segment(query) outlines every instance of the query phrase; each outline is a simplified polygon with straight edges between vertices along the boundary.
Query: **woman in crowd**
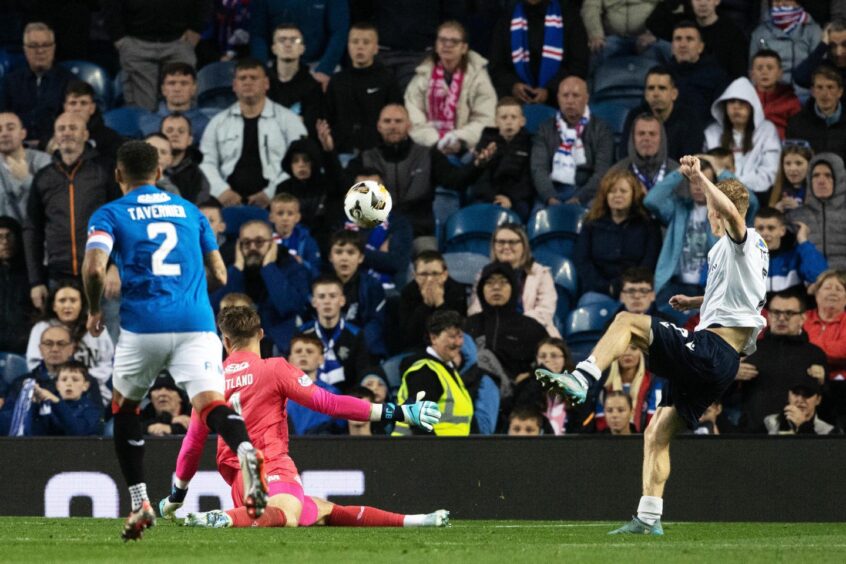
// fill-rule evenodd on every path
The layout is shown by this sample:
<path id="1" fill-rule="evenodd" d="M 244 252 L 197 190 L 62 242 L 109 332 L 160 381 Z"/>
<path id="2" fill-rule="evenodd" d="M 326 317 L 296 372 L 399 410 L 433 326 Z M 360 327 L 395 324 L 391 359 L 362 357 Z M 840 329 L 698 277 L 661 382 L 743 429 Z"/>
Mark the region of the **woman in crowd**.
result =
<path id="1" fill-rule="evenodd" d="M 491 241 L 491 261 L 509 263 L 518 276 L 521 288 L 519 296 L 522 313 L 533 318 L 543 325 L 550 336 L 559 338 L 560 334 L 554 324 L 554 316 L 557 305 L 557 295 L 550 269 L 534 260 L 525 229 L 518 224 L 503 224 L 494 231 Z M 468 315 L 481 312 L 481 307 L 474 284 Z"/>
<path id="2" fill-rule="evenodd" d="M 716 121 L 705 129 L 705 151 L 718 147 L 733 151 L 736 177 L 750 190 L 757 193 L 767 191 L 775 180 L 779 165 L 779 156 L 781 152 L 781 143 L 775 124 L 765 119 L 763 107 L 752 83 L 744 76 L 733 81 L 711 107 L 711 113 Z"/>
<path id="3" fill-rule="evenodd" d="M 601 432 L 611 426 L 610 414 L 605 410 L 605 404 L 609 396 L 619 392 L 629 397 L 629 402 L 631 421 L 634 432 L 643 432 L 657 409 L 665 384 L 663 379 L 657 377 L 647 370 L 644 355 L 641 349 L 631 344 L 624 354 L 614 361 L 609 369 L 603 392 L 596 405 L 596 429 Z"/>
<path id="4" fill-rule="evenodd" d="M 634 266 L 642 266 L 651 270 L 655 269 L 662 242 L 660 229 L 643 206 L 644 190 L 636 177 L 629 170 L 611 170 L 603 178 L 592 206 L 585 218 L 581 233 L 577 241 L 574 260 L 582 291 L 615 296 L 620 289 L 620 278 L 623 271 Z"/>
<path id="5" fill-rule="evenodd" d="M 60 282 L 48 301 L 49 307 L 42 320 L 35 324 L 30 333 L 26 356 L 30 369 L 37 367 L 42 359 L 39 347 L 41 336 L 44 330 L 51 325 L 64 324 L 70 331 L 74 338 L 79 344 L 74 357 L 85 365 L 89 372 L 89 376 L 97 382 L 104 405 L 111 400 L 112 394 L 108 384 L 111 377 L 114 352 L 114 345 L 107 330 L 97 337 L 92 336 L 86 329 L 87 311 L 84 294 L 77 282 L 70 280 Z"/>
<path id="6" fill-rule="evenodd" d="M 600 432 L 613 435 L 630 435 L 635 433 L 634 425 L 630 422 L 633 411 L 632 401 L 629 395 L 621 391 L 613 391 L 606 394 L 604 399 L 603 406 L 606 416 L 607 426 Z"/>
<path id="7" fill-rule="evenodd" d="M 806 312 L 806 318 L 803 327 L 811 343 L 819 347 L 825 352 L 827 360 L 828 378 L 825 388 L 827 392 L 825 396 L 831 403 L 825 407 L 828 414 L 832 411 L 839 425 L 846 424 L 846 271 L 828 270 L 821 274 L 809 290 L 815 295 L 817 308 Z"/>
<path id="8" fill-rule="evenodd" d="M 805 197 L 809 164 L 813 156 L 813 152 L 808 142 L 803 140 L 786 140 L 783 145 L 779 170 L 771 191 L 769 201 L 769 206 L 775 208 L 784 213 L 797 208 L 803 204 Z"/>
<path id="9" fill-rule="evenodd" d="M 560 395 L 552 392 L 541 392 L 540 403 L 544 410 L 544 414 L 556 436 L 568 433 L 580 432 L 586 419 L 591 418 L 583 407 L 568 405 Z M 559 338 L 551 337 L 539 341 L 536 352 L 536 368 L 544 368 L 550 371 L 558 373 L 575 368 L 575 363 L 565 341 Z"/>
<path id="10" fill-rule="evenodd" d="M 495 109 L 497 97 L 487 70 L 487 60 L 469 48 L 466 29 L 458 21 L 446 21 L 438 27 L 434 52 L 417 67 L 415 76 L 409 84 L 405 93 L 405 104 L 413 126 L 410 135 L 416 143 L 430 147 L 436 144 L 445 155 L 457 154 L 470 147 L 474 147 L 479 140 L 483 129 L 494 126 Z"/>

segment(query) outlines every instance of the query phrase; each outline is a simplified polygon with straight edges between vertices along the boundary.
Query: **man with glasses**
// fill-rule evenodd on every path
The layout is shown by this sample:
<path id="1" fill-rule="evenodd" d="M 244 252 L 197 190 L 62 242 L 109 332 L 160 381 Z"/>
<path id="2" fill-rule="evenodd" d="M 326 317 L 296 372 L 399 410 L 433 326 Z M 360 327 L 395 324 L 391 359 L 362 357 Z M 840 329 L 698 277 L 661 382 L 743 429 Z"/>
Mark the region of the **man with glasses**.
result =
<path id="1" fill-rule="evenodd" d="M 273 101 L 289 109 L 301 117 L 311 136 L 315 136 L 315 123 L 324 113 L 324 95 L 320 84 L 311 74 L 308 65 L 302 64 L 301 58 L 306 49 L 303 33 L 295 24 L 285 23 L 277 26 L 273 33 L 273 40 L 271 51 L 275 57 L 275 63 L 270 71 L 270 88 L 267 96 Z"/>
<path id="2" fill-rule="evenodd" d="M 247 294 L 257 306 L 263 327 L 278 353 L 286 354 L 297 323 L 297 317 L 305 314 L 308 303 L 309 289 L 309 272 L 291 254 L 278 252 L 278 245 L 274 242 L 271 225 L 261 220 L 253 220 L 242 224 L 236 247 L 234 264 L 228 268 L 227 284 L 213 295 L 212 302 L 216 311 L 223 296 L 232 292 Z"/>
<path id="3" fill-rule="evenodd" d="M 42 334 L 39 344 L 42 361 L 32 372 L 17 379 L 10 385 L 8 393 L 5 398 L 0 398 L 0 436 L 25 436 L 29 434 L 33 403 L 38 401 L 42 389 L 46 390 L 58 395 L 55 385 L 55 380 L 60 366 L 72 359 L 77 343 L 72 337 L 68 328 L 63 325 L 48 327 Z"/>
<path id="4" fill-rule="evenodd" d="M 808 336 L 802 329 L 805 319 L 806 303 L 801 295 L 781 292 L 774 295 L 770 300 L 768 306 L 769 329 L 758 343 L 758 350 L 740 363 L 735 384 L 740 393 L 743 417 L 740 423 L 740 428 L 750 432 L 765 432 L 764 418 L 770 414 L 782 411 L 789 388 L 798 376 L 810 376 L 823 383 L 826 372 L 826 356 L 822 350 L 808 341 Z"/>
<path id="5" fill-rule="evenodd" d="M 15 113 L 22 121 L 28 140 L 34 142 L 50 136 L 54 119 L 62 109 L 65 90 L 69 81 L 74 78 L 70 71 L 55 65 L 55 57 L 56 45 L 53 30 L 42 22 L 32 22 L 25 27 L 23 37 L 23 49 L 27 64 L 20 68 L 7 74 L 0 89 L 0 110 Z"/>
<path id="6" fill-rule="evenodd" d="M 654 287 L 654 278 L 652 273 L 648 268 L 640 267 L 632 267 L 623 272 L 621 279 L 621 289 L 619 299 L 622 305 L 620 311 L 626 311 L 630 313 L 645 314 L 665 319 L 669 319 L 655 308 L 656 298 Z"/>
<path id="7" fill-rule="evenodd" d="M 401 294 L 398 314 L 400 333 L 400 343 L 403 351 L 425 346 L 427 341 L 426 321 L 435 311 L 452 310 L 464 316 L 467 310 L 466 295 L 464 287 L 450 278 L 446 262 L 439 251 L 427 250 L 417 254 L 413 263 L 414 279 L 403 287 Z"/>

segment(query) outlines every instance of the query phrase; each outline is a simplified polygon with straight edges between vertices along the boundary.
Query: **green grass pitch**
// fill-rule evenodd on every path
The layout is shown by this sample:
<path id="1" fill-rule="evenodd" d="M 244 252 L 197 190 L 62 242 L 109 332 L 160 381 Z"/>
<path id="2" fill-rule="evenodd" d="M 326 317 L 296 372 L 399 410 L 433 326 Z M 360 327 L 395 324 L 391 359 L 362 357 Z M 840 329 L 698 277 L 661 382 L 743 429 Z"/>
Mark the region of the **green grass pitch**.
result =
<path id="1" fill-rule="evenodd" d="M 61 519 L 2 517 L 0 521 L 0 560 L 4 562 L 155 562 L 202 563 L 219 562 L 366 563 L 407 561 L 423 563 L 522 562 L 623 562 L 703 562 L 725 564 L 732 562 L 846 562 L 846 524 L 667 523 L 665 537 L 610 537 L 605 533 L 619 523 L 536 521 L 457 521 L 448 529 L 387 529 L 339 528 L 198 530 L 181 527 L 162 521 L 139 542 L 123 543 L 119 538 L 122 521 L 110 519 L 73 518 Z"/>

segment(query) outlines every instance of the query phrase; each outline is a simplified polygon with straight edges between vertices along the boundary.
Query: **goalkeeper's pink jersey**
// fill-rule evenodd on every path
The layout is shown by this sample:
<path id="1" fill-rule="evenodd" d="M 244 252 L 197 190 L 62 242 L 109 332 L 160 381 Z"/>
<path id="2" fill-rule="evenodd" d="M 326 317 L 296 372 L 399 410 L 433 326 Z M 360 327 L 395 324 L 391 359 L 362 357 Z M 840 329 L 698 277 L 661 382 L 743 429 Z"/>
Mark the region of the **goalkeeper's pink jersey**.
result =
<path id="1" fill-rule="evenodd" d="M 335 417 L 359 421 L 368 421 L 370 417 L 370 403 L 357 398 L 332 394 L 314 385 L 308 375 L 281 358 L 262 359 L 254 353 L 239 351 L 230 355 L 224 363 L 225 387 L 225 397 L 233 409 L 242 415 L 253 445 L 263 451 L 267 461 L 280 461 L 288 459 L 288 430 L 286 403 L 289 398 L 303 406 Z M 217 459 L 219 468 L 226 466 L 236 470 L 240 467 L 237 457 L 219 437 Z"/>

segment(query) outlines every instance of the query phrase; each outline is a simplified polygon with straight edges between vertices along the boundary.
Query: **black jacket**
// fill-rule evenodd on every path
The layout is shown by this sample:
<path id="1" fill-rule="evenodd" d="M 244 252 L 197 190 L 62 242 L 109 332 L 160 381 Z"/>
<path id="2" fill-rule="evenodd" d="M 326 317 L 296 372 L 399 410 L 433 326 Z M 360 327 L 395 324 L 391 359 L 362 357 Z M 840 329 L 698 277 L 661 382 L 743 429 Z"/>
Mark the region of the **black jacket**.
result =
<path id="1" fill-rule="evenodd" d="M 669 158 L 677 161 L 683 156 L 700 153 L 704 144 L 704 131 L 706 123 L 702 122 L 700 112 L 682 104 L 680 99 L 676 99 L 672 113 L 663 124 L 667 139 L 667 154 Z M 651 114 L 651 108 L 644 102 L 628 112 L 621 139 L 626 140 L 631 139 L 631 129 L 635 118 L 644 113 Z M 628 143 L 620 143 L 620 154 L 624 159 L 628 154 Z"/>
<path id="2" fill-rule="evenodd" d="M 711 105 L 722 93 L 729 84 L 728 74 L 717 63 L 711 55 L 704 55 L 695 63 L 678 63 L 673 56 L 667 65 L 679 92 L 678 99 L 684 100 L 688 107 L 699 110 L 700 120 L 704 123 L 708 123 L 712 120 L 711 111 Z"/>
<path id="3" fill-rule="evenodd" d="M 517 275 L 509 264 L 498 262 L 494 262 L 484 267 L 477 288 L 477 292 L 482 308 L 482 312 L 471 316 L 466 320 L 465 331 L 473 337 L 480 349 L 485 348 L 494 353 L 508 376 L 512 381 L 521 373 L 529 371 L 535 359 L 535 350 L 539 341 L 548 336 L 546 329 L 537 321 L 520 313 L 517 309 L 517 305 L 520 293 L 520 285 Z M 485 281 L 494 274 L 501 274 L 509 279 L 512 290 L 510 300 L 503 306 L 491 306 L 485 301 L 483 292 Z"/>
<path id="4" fill-rule="evenodd" d="M 511 141 L 507 141 L 501 136 L 496 128 L 485 128 L 476 149 L 480 151 L 486 147 L 492 142 L 496 144 L 497 150 L 489 162 L 484 165 L 481 174 L 474 184 L 473 193 L 476 199 L 487 202 L 492 202 L 495 196 L 501 194 L 506 196 L 514 202 L 522 201 L 530 204 L 534 197 L 534 191 L 531 174 L 530 159 L 532 143 L 531 135 L 523 127 Z"/>
<path id="5" fill-rule="evenodd" d="M 309 138 L 302 138 L 292 142 L 282 162 L 282 169 L 291 176 L 277 186 L 276 195 L 284 192 L 296 196 L 300 201 L 301 222 L 313 232 L 317 231 L 325 214 L 329 196 L 332 187 L 329 179 L 325 177 L 321 171 L 323 164 L 322 153 L 313 140 Z M 301 180 L 293 177 L 291 165 L 294 154 L 306 154 L 311 162 L 311 177 L 306 180 Z"/>
<path id="6" fill-rule="evenodd" d="M 766 432 L 764 418 L 773 413 L 780 413 L 786 403 L 790 387 L 799 379 L 806 376 L 808 368 L 815 364 L 826 367 L 826 355 L 820 348 L 809 342 L 807 334 L 803 332 L 799 335 L 775 335 L 769 330 L 762 339 L 758 341 L 756 352 L 744 361 L 753 365 L 758 369 L 758 376 L 752 380 L 736 382 L 741 394 L 742 408 L 747 432 Z"/>
<path id="7" fill-rule="evenodd" d="M 381 139 L 377 131 L 376 126 L 382 108 L 388 104 L 403 104 L 403 95 L 393 74 L 390 70 L 377 62 L 369 68 L 347 68 L 333 75 L 327 91 L 326 100 L 328 120 L 331 126 L 336 151 L 340 153 L 350 153 L 370 149 L 378 145 Z"/>
<path id="8" fill-rule="evenodd" d="M 168 177 L 179 190 L 181 196 L 198 206 L 210 197 L 210 186 L 204 174 L 198 165 L 203 156 L 197 151 L 199 159 L 195 160 L 195 149 L 189 148 L 180 163 L 174 167 L 167 169 L 166 173 Z"/>
<path id="9" fill-rule="evenodd" d="M 308 132 L 309 136 L 316 138 L 316 131 L 315 126 L 316 120 L 325 117 L 325 100 L 321 85 L 314 79 L 309 70 L 308 66 L 301 64 L 297 72 L 290 81 L 283 83 L 278 78 L 275 68 L 268 69 L 270 80 L 270 88 L 267 96 L 273 101 L 282 105 L 300 115 Z M 295 108 L 298 103 L 300 108 Z M 331 79 L 335 81 L 335 75 Z"/>
<path id="10" fill-rule="evenodd" d="M 24 225 L 24 242 L 30 285 L 45 284 L 48 278 L 79 277 L 85 251 L 87 224 L 93 212 L 106 203 L 120 196 L 113 172 L 99 163 L 97 151 L 87 147 L 79 160 L 70 167 L 64 165 L 58 153 L 54 155 L 52 164 L 40 170 L 33 179 L 28 205 L 28 216 Z M 44 265 L 45 242 L 46 246 L 46 271 Z M 71 186 L 74 194 L 71 199 Z"/>
<path id="11" fill-rule="evenodd" d="M 8 262 L 0 261 L 0 351 L 24 354 L 26 350 L 31 323 L 35 313 L 30 297 L 29 285 L 24 257 L 21 226 L 17 221 L 9 217 L 0 217 L 0 228 L 8 228 L 15 236 L 17 242 L 14 257 Z"/>
<path id="12" fill-rule="evenodd" d="M 560 0 L 564 38 L 564 57 L 556 74 L 545 84 L 541 85 L 550 92 L 546 104 L 557 107 L 556 96 L 559 82 L 571 75 L 587 78 L 589 59 L 588 38 L 578 7 L 575 2 Z M 512 58 L 510 22 L 513 14 L 512 10 L 507 10 L 494 29 L 490 55 L 489 71 L 498 96 L 511 96 L 514 84 L 522 81 L 515 70 Z M 536 5 L 524 4 L 524 11 L 528 24 L 528 41 L 531 75 L 538 81 L 544 33 L 544 22 L 549 0 L 545 0 Z"/>
<path id="13" fill-rule="evenodd" d="M 401 292 L 398 315 L 399 319 L 400 343 L 403 351 L 419 347 L 425 347 L 429 341 L 426 331 L 426 321 L 433 312 L 440 310 L 453 310 L 466 317 L 467 301 L 465 287 L 448 277 L 444 286 L 444 303 L 438 307 L 432 307 L 424 304 L 418 284 L 414 280 L 404 286 Z"/>
<path id="14" fill-rule="evenodd" d="M 74 75 L 61 66 L 55 65 L 39 79 L 27 65 L 7 74 L 0 89 L 0 111 L 12 112 L 19 116 L 27 133 L 27 139 L 39 140 L 52 134 L 55 117 L 62 111 L 65 90 L 70 80 L 74 79 Z"/>
<path id="15" fill-rule="evenodd" d="M 789 119 L 787 124 L 786 135 L 787 139 L 805 139 L 810 143 L 814 153 L 831 152 L 842 156 L 846 154 L 846 106 L 841 101 L 841 115 L 839 121 L 831 125 L 827 125 L 823 119 L 817 115 L 815 108 L 815 102 L 814 98 L 809 98 L 800 112 Z"/>

